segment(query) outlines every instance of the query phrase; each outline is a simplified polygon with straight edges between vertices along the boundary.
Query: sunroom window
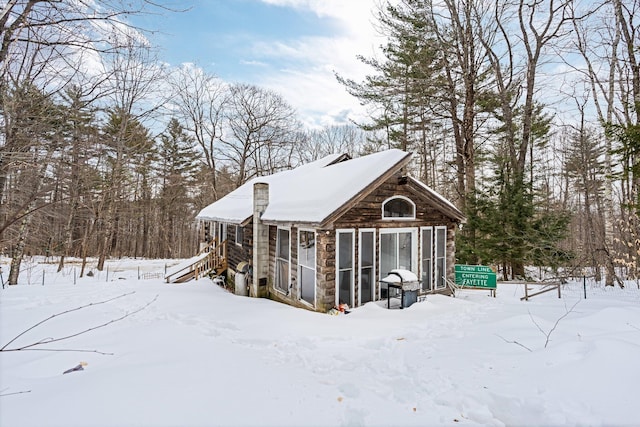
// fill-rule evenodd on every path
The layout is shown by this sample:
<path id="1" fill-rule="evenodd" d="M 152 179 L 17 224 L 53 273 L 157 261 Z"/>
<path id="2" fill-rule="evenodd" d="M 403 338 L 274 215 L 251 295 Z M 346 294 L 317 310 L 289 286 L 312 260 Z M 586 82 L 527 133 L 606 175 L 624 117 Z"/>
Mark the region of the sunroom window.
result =
<path id="1" fill-rule="evenodd" d="M 401 196 L 397 196 L 386 200 L 382 206 L 382 214 L 383 219 L 415 219 L 415 204 L 409 199 Z"/>

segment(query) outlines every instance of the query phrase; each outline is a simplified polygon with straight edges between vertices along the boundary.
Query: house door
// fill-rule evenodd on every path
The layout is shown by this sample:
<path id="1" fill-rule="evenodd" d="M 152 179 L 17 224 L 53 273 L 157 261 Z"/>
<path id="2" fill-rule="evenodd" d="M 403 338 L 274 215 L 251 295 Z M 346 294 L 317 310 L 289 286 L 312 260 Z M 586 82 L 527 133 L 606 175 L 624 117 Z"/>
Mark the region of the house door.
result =
<path id="1" fill-rule="evenodd" d="M 392 269 L 405 269 L 411 271 L 416 272 L 417 241 L 417 230 L 413 229 L 388 229 L 384 230 L 380 230 L 380 273 L 381 277 L 386 276 Z"/>
<path id="2" fill-rule="evenodd" d="M 405 269 L 417 273 L 417 229 L 380 229 L 380 278 L 385 277 L 392 269 Z"/>

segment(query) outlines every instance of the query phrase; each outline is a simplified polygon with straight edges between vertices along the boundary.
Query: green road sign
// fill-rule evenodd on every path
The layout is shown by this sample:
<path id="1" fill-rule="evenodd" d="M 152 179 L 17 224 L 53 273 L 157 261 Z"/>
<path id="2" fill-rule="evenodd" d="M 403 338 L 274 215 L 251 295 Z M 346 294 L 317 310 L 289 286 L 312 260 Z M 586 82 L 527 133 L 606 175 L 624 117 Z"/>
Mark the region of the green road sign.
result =
<path id="1" fill-rule="evenodd" d="M 497 285 L 496 274 L 490 267 L 474 265 L 455 265 L 455 281 L 458 286 L 473 288 L 490 289 L 496 289 Z"/>

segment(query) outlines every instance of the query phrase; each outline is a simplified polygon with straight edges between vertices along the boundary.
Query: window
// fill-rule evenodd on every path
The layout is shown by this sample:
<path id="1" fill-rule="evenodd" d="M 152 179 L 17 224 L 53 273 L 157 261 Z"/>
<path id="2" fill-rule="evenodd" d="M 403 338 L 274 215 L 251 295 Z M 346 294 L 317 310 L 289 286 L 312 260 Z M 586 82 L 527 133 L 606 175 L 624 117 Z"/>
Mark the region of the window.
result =
<path id="1" fill-rule="evenodd" d="M 433 227 L 423 227 L 421 230 L 421 282 L 422 280 L 421 286 L 423 291 L 432 291 L 433 273 Z"/>
<path id="2" fill-rule="evenodd" d="M 446 226 L 435 227 L 435 240 L 434 244 L 435 254 L 435 283 L 437 288 L 444 288 L 446 285 L 446 239 L 447 241 L 446 232 Z"/>
<path id="3" fill-rule="evenodd" d="M 300 287 L 299 292 L 299 298 L 315 307 L 316 266 L 316 250 L 315 231 L 300 230 L 298 240 L 298 273 Z"/>
<path id="4" fill-rule="evenodd" d="M 227 240 L 227 224 L 222 222 L 218 224 L 218 232 L 217 236 L 219 242 L 223 242 Z"/>
<path id="5" fill-rule="evenodd" d="M 243 227 L 240 225 L 236 225 L 235 230 L 235 243 L 238 245 L 242 245 L 244 236 L 243 230 L 244 231 Z"/>
<path id="6" fill-rule="evenodd" d="M 394 269 L 405 269 L 411 271 L 415 271 L 416 264 L 414 261 L 414 255 L 417 255 L 416 229 L 382 229 L 380 232 L 380 243 L 381 269 L 380 274 L 385 275 Z"/>
<path id="7" fill-rule="evenodd" d="M 371 229 L 362 229 L 359 234 L 359 288 L 359 304 L 361 305 L 374 300 L 375 282 L 375 230 Z"/>
<path id="8" fill-rule="evenodd" d="M 395 196 L 383 202 L 382 209 L 382 215 L 383 219 L 415 219 L 415 204 L 408 198 L 401 196 Z"/>
<path id="9" fill-rule="evenodd" d="M 275 274 L 275 283 L 274 285 L 276 289 L 288 295 L 290 279 L 290 229 L 278 228 L 277 230 L 276 251 Z"/>
<path id="10" fill-rule="evenodd" d="M 336 266 L 337 270 L 336 279 L 336 304 L 345 303 L 352 307 L 354 303 L 353 299 L 354 275 L 354 230 L 338 230 L 336 233 L 337 246 L 336 255 Z"/>
<path id="11" fill-rule="evenodd" d="M 405 269 L 413 272 L 417 272 L 418 250 L 417 228 L 405 228 L 407 229 L 398 228 L 396 229 L 380 229 L 380 278 L 385 277 L 392 269 Z M 384 298 L 388 295 L 383 291 L 380 296 Z"/>

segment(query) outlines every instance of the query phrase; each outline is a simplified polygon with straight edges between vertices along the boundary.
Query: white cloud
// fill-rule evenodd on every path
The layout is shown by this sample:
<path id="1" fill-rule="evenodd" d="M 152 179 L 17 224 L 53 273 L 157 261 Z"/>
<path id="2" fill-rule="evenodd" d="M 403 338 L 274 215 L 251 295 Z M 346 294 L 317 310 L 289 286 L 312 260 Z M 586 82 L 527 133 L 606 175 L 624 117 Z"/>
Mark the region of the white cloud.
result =
<path id="1" fill-rule="evenodd" d="M 367 18 L 371 14 L 367 13 L 361 13 L 365 10 L 372 11 L 377 2 L 374 0 L 260 0 L 265 3 L 279 6 L 290 7 L 303 10 L 308 10 L 316 14 L 320 17 L 330 17 L 345 21 L 357 22 Z"/>
<path id="2" fill-rule="evenodd" d="M 374 26 L 374 13 L 377 1 L 370 0 L 260 0 L 269 4 L 311 11 L 320 17 L 327 17 L 334 20 L 341 32 L 332 37 L 306 37 L 293 40 L 281 40 L 275 43 L 259 42 L 254 45 L 255 52 L 267 57 L 272 63 L 287 64 L 276 68 L 273 72 L 263 74 L 255 84 L 267 87 L 283 95 L 299 112 L 303 121 L 309 126 L 327 125 L 343 122 L 345 115 L 351 119 L 364 120 L 364 110 L 356 99 L 347 93 L 345 88 L 336 81 L 335 73 L 347 78 L 360 80 L 371 70 L 357 59 L 357 55 L 372 56 L 383 39 L 376 34 Z"/>
<path id="3" fill-rule="evenodd" d="M 241 60 L 240 63 L 241 65 L 245 65 L 259 67 L 264 67 L 268 66 L 268 64 L 264 62 L 260 61 L 252 60 Z"/>

